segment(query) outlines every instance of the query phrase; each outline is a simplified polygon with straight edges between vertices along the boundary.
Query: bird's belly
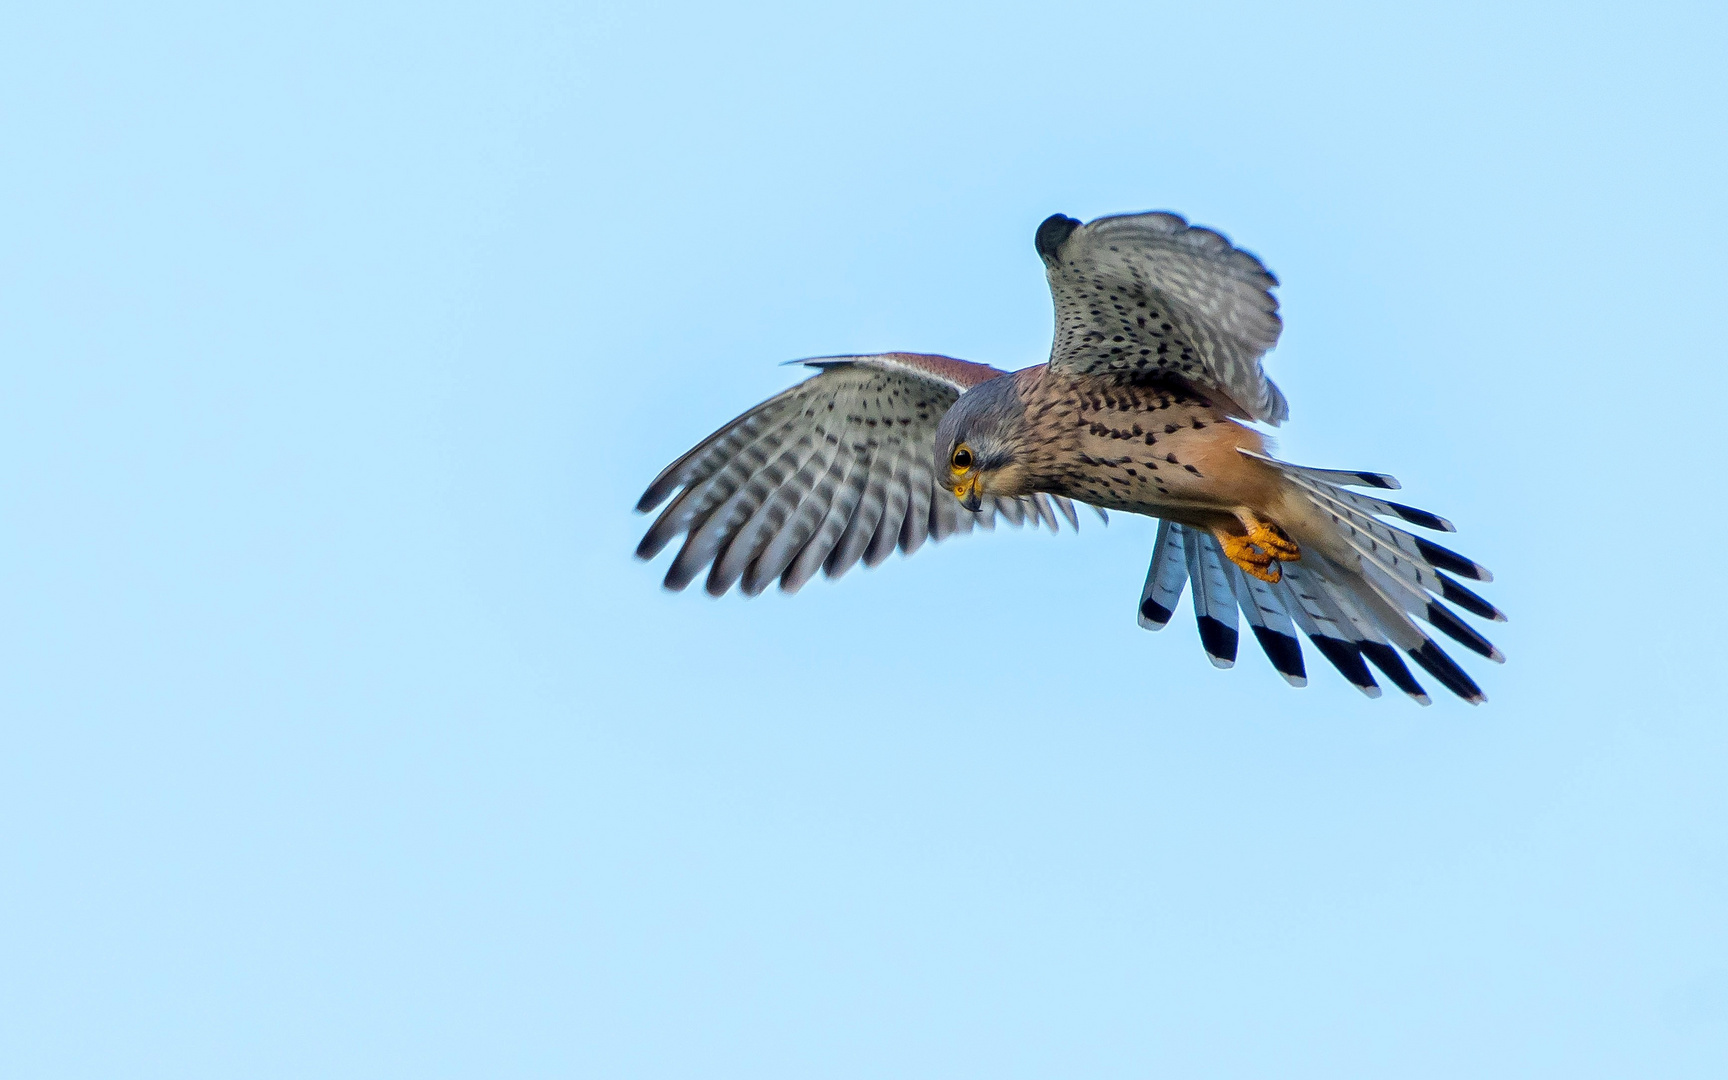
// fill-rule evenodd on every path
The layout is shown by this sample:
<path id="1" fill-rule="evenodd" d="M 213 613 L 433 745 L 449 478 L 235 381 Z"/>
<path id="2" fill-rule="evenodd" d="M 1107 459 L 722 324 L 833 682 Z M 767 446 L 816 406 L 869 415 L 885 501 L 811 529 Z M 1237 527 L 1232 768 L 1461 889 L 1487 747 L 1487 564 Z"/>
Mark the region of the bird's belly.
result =
<path id="1" fill-rule="evenodd" d="M 1085 493 L 1067 493 L 1069 497 L 1109 510 L 1166 519 L 1195 526 L 1206 527 L 1229 520 L 1232 516 L 1229 502 L 1207 497 L 1181 498 L 1159 491 L 1142 488 L 1138 490 L 1117 488 L 1091 489 Z"/>
<path id="2" fill-rule="evenodd" d="M 1068 438 L 1046 468 L 1046 490 L 1108 509 L 1159 517 L 1204 526 L 1231 515 L 1232 508 L 1257 505 L 1263 499 L 1266 480 L 1256 463 L 1236 452 L 1239 446 L 1258 451 L 1263 443 L 1257 433 L 1207 410 L 1179 411 L 1166 407 L 1154 413 L 1111 417 L 1109 423 L 1094 419 Z"/>

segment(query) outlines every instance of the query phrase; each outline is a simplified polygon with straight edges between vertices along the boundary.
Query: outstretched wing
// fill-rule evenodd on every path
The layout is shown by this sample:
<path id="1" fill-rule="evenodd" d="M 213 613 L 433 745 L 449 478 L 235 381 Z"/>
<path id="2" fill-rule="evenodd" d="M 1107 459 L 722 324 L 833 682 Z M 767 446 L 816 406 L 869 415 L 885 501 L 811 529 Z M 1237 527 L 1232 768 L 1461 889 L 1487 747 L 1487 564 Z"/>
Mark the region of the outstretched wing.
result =
<path id="1" fill-rule="evenodd" d="M 678 492 L 641 541 L 636 555 L 650 560 L 680 533 L 687 536 L 664 581 L 668 589 L 683 589 L 708 566 L 707 592 L 718 597 L 740 582 L 746 595 L 756 595 L 777 577 L 786 592 L 796 591 L 820 569 L 835 578 L 861 560 L 874 567 L 897 547 L 911 554 L 930 536 L 938 540 L 976 527 L 993 528 L 998 516 L 1015 525 L 1043 522 L 1056 530 L 1058 512 L 1077 528 L 1077 515 L 1068 500 L 1040 495 L 1021 498 L 986 498 L 982 510 L 973 514 L 934 482 L 934 435 L 941 417 L 965 389 L 1006 373 L 988 366 L 927 354 L 887 354 L 807 360 L 819 373 L 736 418 L 665 469 L 643 495 L 636 509 L 647 513 Z"/>
<path id="2" fill-rule="evenodd" d="M 1192 226 L 1176 214 L 1158 212 L 1100 218 L 1085 224 L 1058 214 L 1046 220 L 1037 231 L 1036 246 L 1044 261 L 1055 304 L 1056 328 L 1050 367 L 1074 373 L 1128 372 L 1151 375 L 1162 371 L 1219 390 L 1253 418 L 1276 425 L 1287 416 L 1287 401 L 1262 370 L 1260 358 L 1276 344 L 1282 325 L 1271 290 L 1279 283 L 1253 254 L 1235 247 L 1218 232 Z"/>

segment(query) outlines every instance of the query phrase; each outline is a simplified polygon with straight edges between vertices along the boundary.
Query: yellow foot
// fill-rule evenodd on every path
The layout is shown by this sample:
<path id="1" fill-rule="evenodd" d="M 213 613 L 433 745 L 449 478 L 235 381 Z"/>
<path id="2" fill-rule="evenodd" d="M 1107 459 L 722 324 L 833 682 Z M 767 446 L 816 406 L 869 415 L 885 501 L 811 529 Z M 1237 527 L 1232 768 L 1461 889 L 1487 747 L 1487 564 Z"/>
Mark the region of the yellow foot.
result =
<path id="1" fill-rule="evenodd" d="M 1281 580 L 1281 570 L 1277 563 L 1300 560 L 1300 547 L 1275 524 L 1262 521 L 1246 513 L 1238 512 L 1238 517 L 1246 530 L 1246 535 L 1238 536 L 1220 531 L 1214 532 L 1227 558 L 1249 575 L 1266 582 L 1275 583 Z"/>

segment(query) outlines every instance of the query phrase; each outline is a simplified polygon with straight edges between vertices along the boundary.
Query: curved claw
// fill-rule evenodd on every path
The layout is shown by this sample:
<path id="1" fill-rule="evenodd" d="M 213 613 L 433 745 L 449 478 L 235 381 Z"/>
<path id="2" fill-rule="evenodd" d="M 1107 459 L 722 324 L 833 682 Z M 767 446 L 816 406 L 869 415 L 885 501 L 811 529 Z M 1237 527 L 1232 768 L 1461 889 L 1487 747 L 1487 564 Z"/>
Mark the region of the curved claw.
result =
<path id="1" fill-rule="evenodd" d="M 1300 548 L 1279 526 L 1239 511 L 1237 515 L 1246 529 L 1246 535 L 1238 536 L 1222 532 L 1214 532 L 1226 557 L 1247 574 L 1268 583 L 1275 583 L 1281 580 L 1280 562 L 1300 560 Z"/>

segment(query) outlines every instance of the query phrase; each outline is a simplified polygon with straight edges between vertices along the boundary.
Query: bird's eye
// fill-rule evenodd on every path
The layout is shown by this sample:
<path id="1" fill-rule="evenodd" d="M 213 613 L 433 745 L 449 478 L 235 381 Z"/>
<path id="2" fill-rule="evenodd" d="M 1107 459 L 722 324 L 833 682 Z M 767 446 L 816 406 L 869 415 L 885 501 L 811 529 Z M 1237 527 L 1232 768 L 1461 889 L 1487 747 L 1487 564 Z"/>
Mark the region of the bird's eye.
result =
<path id="1" fill-rule="evenodd" d="M 968 447 L 963 445 L 956 448 L 952 456 L 952 468 L 956 473 L 965 472 L 973 466 L 973 456 Z"/>

